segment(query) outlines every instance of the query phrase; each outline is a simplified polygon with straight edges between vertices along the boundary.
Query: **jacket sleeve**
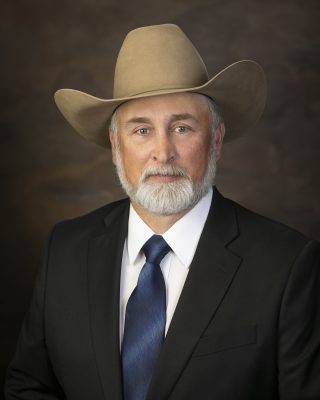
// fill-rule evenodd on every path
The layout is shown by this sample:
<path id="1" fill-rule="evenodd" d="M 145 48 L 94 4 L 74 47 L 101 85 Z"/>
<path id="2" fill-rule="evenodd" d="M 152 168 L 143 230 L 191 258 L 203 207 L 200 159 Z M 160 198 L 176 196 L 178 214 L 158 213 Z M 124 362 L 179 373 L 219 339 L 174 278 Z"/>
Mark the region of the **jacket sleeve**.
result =
<path id="1" fill-rule="evenodd" d="M 29 310 L 24 320 L 18 341 L 14 357 L 8 369 L 5 386 L 5 395 L 7 400 L 20 399 L 27 400 L 61 400 L 66 398 L 54 374 L 47 351 L 44 322 L 46 274 L 48 260 L 50 249 L 50 243 L 53 231 L 50 236 L 47 244 L 42 268 L 39 272 L 37 277 L 33 296 Z"/>
<path id="2" fill-rule="evenodd" d="M 320 244 L 311 240 L 304 248 L 292 267 L 289 279 L 284 294 L 279 319 L 279 345 L 278 349 L 279 381 L 279 396 L 281 400 L 313 400 L 320 399 Z"/>

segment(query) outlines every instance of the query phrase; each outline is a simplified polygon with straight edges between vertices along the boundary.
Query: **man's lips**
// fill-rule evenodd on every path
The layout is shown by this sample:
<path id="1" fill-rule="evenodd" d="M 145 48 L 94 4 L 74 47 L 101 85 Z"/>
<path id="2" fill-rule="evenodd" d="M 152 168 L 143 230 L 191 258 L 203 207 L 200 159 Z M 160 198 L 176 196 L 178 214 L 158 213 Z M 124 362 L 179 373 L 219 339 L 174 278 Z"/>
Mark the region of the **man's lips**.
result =
<path id="1" fill-rule="evenodd" d="M 181 178 L 181 176 L 175 175 L 170 175 L 154 174 L 156 175 L 151 175 L 146 179 L 150 181 L 161 182 L 172 182 L 177 180 Z"/>

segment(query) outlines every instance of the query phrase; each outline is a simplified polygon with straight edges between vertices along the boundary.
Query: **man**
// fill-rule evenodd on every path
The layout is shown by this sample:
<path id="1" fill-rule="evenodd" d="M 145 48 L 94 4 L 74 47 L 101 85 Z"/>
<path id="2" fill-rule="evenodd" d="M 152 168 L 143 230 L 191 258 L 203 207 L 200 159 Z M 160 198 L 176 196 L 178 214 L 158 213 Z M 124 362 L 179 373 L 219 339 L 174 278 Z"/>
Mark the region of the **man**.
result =
<path id="1" fill-rule="evenodd" d="M 114 99 L 104 100 L 67 88 L 56 93 L 56 102 L 64 115 L 81 136 L 107 147 L 106 125 L 110 124 L 109 134 L 113 158 L 121 183 L 129 198 L 106 206 L 85 216 L 59 224 L 53 229 L 48 242 L 44 264 L 39 276 L 32 304 L 23 326 L 15 357 L 9 369 L 6 389 L 7 399 L 181 400 L 208 399 L 231 400 L 320 399 L 320 314 L 319 273 L 320 249 L 317 243 L 288 228 L 257 215 L 224 198 L 213 187 L 216 161 L 220 158 L 223 139 L 231 140 L 255 123 L 263 110 L 265 99 L 265 79 L 261 67 L 252 61 L 234 63 L 209 81 L 203 61 L 189 40 L 176 25 L 161 25 L 137 29 L 129 33 L 120 51 L 115 72 Z"/>

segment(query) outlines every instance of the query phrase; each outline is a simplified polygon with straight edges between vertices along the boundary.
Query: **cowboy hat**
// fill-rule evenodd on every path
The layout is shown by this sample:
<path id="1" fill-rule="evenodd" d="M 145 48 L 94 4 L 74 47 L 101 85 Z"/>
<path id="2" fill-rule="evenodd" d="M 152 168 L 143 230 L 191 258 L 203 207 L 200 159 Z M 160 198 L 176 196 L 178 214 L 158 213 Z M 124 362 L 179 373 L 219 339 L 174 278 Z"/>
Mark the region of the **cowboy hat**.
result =
<path id="1" fill-rule="evenodd" d="M 226 126 L 226 141 L 234 139 L 256 123 L 261 115 L 264 108 L 266 96 L 266 81 L 264 73 L 260 65 L 250 60 L 244 60 L 233 63 L 210 79 L 204 62 L 191 42 L 178 26 L 171 24 L 165 24 L 138 28 L 128 33 L 119 52 L 115 70 L 113 99 L 101 99 L 77 90 L 69 89 L 60 89 L 55 94 L 55 101 L 61 112 L 70 124 L 80 135 L 97 144 L 105 147 L 109 146 L 108 128 L 112 114 L 119 105 L 130 100 L 164 94 L 187 92 L 194 92 L 211 97 L 218 105 L 221 114 Z"/>

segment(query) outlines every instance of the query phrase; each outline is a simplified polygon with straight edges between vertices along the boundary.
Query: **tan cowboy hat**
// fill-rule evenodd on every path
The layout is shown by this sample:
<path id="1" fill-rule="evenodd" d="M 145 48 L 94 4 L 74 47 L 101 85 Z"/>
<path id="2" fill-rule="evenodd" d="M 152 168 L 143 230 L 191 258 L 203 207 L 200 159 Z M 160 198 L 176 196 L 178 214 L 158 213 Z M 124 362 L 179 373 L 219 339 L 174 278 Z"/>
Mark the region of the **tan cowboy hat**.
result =
<path id="1" fill-rule="evenodd" d="M 210 79 L 203 61 L 199 54 L 191 42 L 177 25 L 170 24 L 165 24 L 138 28 L 128 33 L 119 52 L 115 70 L 113 99 L 101 99 L 77 90 L 69 89 L 58 90 L 55 94 L 55 102 L 66 119 L 77 132 L 88 140 L 105 147 L 109 146 L 108 128 L 113 111 L 122 103 L 130 100 L 163 94 L 187 92 L 194 92 L 206 95 L 214 99 L 218 105 L 226 126 L 226 141 L 232 140 L 256 123 L 261 115 L 265 105 L 266 95 L 266 81 L 264 73 L 260 65 L 250 60 L 244 60 L 234 63 L 227 67 Z"/>

